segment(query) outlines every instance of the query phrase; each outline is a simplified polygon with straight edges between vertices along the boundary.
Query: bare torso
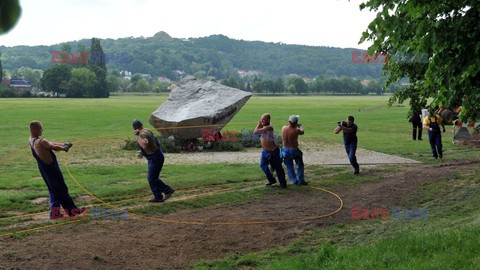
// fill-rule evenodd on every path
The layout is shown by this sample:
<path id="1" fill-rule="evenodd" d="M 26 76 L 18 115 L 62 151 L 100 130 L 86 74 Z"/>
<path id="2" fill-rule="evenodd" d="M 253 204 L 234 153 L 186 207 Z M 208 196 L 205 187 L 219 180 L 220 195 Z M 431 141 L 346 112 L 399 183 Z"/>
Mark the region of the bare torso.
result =
<path id="1" fill-rule="evenodd" d="M 265 127 L 263 132 L 259 133 L 260 135 L 260 141 L 263 149 L 267 151 L 272 151 L 276 149 L 277 147 L 277 145 L 275 141 L 274 132 L 273 134 L 274 131 L 272 126 L 268 126 L 266 127 Z"/>
<path id="2" fill-rule="evenodd" d="M 282 135 L 283 143 L 283 147 L 293 149 L 297 149 L 298 147 L 298 138 L 299 132 L 297 128 L 295 128 L 288 126 L 284 126 L 282 129 Z"/>
<path id="3" fill-rule="evenodd" d="M 36 139 L 34 144 L 34 141 L 35 137 L 31 137 L 30 136 L 29 141 L 30 146 L 33 146 L 33 148 L 38 157 L 45 163 L 47 164 L 51 164 L 53 162 L 53 158 L 51 154 L 49 149 L 47 149 L 44 145 L 49 143 L 45 139 L 41 138 Z"/>

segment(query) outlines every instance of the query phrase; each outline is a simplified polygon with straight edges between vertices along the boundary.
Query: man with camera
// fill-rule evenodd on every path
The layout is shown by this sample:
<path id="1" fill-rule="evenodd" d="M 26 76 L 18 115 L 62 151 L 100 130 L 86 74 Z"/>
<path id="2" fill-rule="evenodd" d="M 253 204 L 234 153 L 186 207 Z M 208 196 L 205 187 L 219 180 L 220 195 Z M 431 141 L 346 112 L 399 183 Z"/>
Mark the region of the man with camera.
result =
<path id="1" fill-rule="evenodd" d="M 276 183 L 276 180 L 269 168 L 269 164 L 275 172 L 279 181 L 280 187 L 286 188 L 287 184 L 286 185 L 285 173 L 282 164 L 279 147 L 276 144 L 274 131 L 272 125 L 271 127 L 270 118 L 271 118 L 269 114 L 263 114 L 254 131 L 254 135 L 260 135 L 260 142 L 263 149 L 260 161 L 260 166 L 262 170 L 265 174 L 267 178 L 268 182 L 265 186 L 271 186 Z"/>
<path id="2" fill-rule="evenodd" d="M 288 175 L 290 179 L 294 185 L 308 185 L 304 178 L 304 172 L 303 153 L 299 150 L 298 145 L 298 136 L 304 134 L 304 129 L 302 125 L 298 123 L 299 115 L 290 115 L 288 126 L 284 126 L 282 129 L 282 138 L 283 142 L 282 155 L 284 159 L 284 162 L 287 168 Z M 294 161 L 297 167 L 297 172 L 295 174 Z"/>
<path id="3" fill-rule="evenodd" d="M 39 170 L 47 186 L 49 192 L 50 206 L 50 219 L 60 219 L 64 217 L 60 210 L 61 205 L 63 208 L 70 217 L 75 217 L 83 213 L 86 209 L 82 208 L 78 208 L 73 201 L 69 194 L 67 186 L 57 160 L 56 156 L 53 151 L 63 151 L 68 152 L 73 145 L 69 143 L 62 144 L 48 141 L 41 137 L 43 132 L 43 127 L 40 121 L 32 121 L 30 124 L 30 131 L 31 135 L 29 139 L 29 143 L 33 157 L 36 159 Z"/>
<path id="4" fill-rule="evenodd" d="M 339 131 L 343 131 L 343 137 L 345 149 L 347 153 L 350 162 L 354 170 L 354 174 L 359 174 L 359 165 L 357 161 L 356 154 L 357 145 L 358 141 L 357 135 L 356 135 L 358 128 L 356 124 L 354 124 L 354 116 L 348 116 L 347 121 L 337 121 L 337 127 L 334 131 L 336 135 L 341 132 Z"/>
<path id="5" fill-rule="evenodd" d="M 143 128 L 143 124 L 138 120 L 134 120 L 132 124 L 135 137 L 140 146 L 140 153 L 139 157 L 144 156 L 148 161 L 148 181 L 152 192 L 155 196 L 148 202 L 154 203 L 163 202 L 169 198 L 175 191 L 171 186 L 165 184 L 159 177 L 161 171 L 164 163 L 164 156 L 160 148 L 160 144 L 158 140 L 154 135 L 152 131 Z"/>

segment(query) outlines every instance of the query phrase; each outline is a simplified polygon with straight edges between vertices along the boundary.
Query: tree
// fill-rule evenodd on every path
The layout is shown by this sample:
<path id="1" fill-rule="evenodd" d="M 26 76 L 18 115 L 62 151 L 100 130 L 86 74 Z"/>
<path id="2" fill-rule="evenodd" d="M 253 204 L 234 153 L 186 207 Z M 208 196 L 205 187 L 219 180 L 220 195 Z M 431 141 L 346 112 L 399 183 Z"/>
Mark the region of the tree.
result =
<path id="1" fill-rule="evenodd" d="M 66 93 L 68 97 L 96 97 L 95 88 L 97 81 L 96 74 L 87 68 L 74 68 L 71 73 L 71 78 L 68 83 L 67 93 Z"/>
<path id="2" fill-rule="evenodd" d="M 444 0 L 440 2 L 436 1 L 409 0 L 395 2 L 387 0 L 370 0 L 360 5 L 361 10 L 366 8 L 377 12 L 377 17 L 369 24 L 368 28 L 362 35 L 360 42 L 368 40 L 374 42 L 369 48 L 368 52 L 386 52 L 391 54 L 395 51 L 416 56 L 420 55 L 423 61 L 419 61 L 418 57 L 412 57 L 408 63 L 401 61 L 396 62 L 390 61 L 383 67 L 388 76 L 387 86 L 405 77 L 409 79 L 410 85 L 398 91 L 390 98 L 390 105 L 397 101 L 401 103 L 409 99 L 412 109 L 429 102 L 431 106 L 443 105 L 448 107 L 458 105 L 463 105 L 460 117 L 463 121 L 480 119 L 480 63 L 478 42 L 480 38 L 480 29 L 477 24 L 480 17 L 480 2 L 475 0 Z"/>
<path id="3" fill-rule="evenodd" d="M 287 87 L 291 93 L 296 93 L 299 95 L 302 93 L 306 93 L 308 90 L 308 86 L 303 79 L 303 78 L 296 76 L 292 76 L 294 77 L 290 77 L 287 81 Z"/>
<path id="4" fill-rule="evenodd" d="M 91 43 L 90 53 L 91 53 L 90 59 L 93 61 L 89 61 L 89 69 L 94 72 L 96 76 L 96 80 L 94 88 L 92 97 L 105 98 L 109 96 L 109 94 L 106 77 L 107 75 L 107 71 L 105 63 L 104 55 L 103 50 L 100 44 L 100 40 L 96 38 L 92 38 Z"/>
<path id="5" fill-rule="evenodd" d="M 107 83 L 108 91 L 111 93 L 117 92 L 120 86 L 120 77 L 118 76 L 112 75 L 108 75 L 107 78 Z"/>
<path id="6" fill-rule="evenodd" d="M 1 51 L 0 53 L 0 83 L 3 79 L 3 71 L 1 59 Z"/>
<path id="7" fill-rule="evenodd" d="M 44 72 L 43 76 L 40 81 L 41 86 L 43 91 L 47 92 L 66 93 L 67 91 L 67 84 L 70 80 L 71 76 L 71 69 L 68 65 L 64 64 L 55 64 L 49 69 Z"/>
<path id="8" fill-rule="evenodd" d="M 137 82 L 136 87 L 136 91 L 146 93 L 144 92 L 148 92 L 150 90 L 150 86 L 146 79 L 142 78 Z"/>

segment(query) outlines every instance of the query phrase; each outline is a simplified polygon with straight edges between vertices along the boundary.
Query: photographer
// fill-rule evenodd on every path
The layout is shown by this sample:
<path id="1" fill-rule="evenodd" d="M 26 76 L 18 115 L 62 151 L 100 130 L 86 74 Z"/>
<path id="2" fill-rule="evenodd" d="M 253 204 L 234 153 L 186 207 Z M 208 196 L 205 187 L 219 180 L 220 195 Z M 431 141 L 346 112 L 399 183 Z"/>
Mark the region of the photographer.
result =
<path id="1" fill-rule="evenodd" d="M 358 128 L 356 124 L 354 124 L 354 116 L 348 116 L 347 121 L 337 121 L 338 127 L 333 131 L 337 134 L 343 131 L 343 137 L 345 149 L 348 155 L 349 160 L 354 169 L 354 174 L 359 174 L 359 165 L 357 161 L 356 154 L 357 145 L 358 141 L 356 133 L 357 133 Z"/>

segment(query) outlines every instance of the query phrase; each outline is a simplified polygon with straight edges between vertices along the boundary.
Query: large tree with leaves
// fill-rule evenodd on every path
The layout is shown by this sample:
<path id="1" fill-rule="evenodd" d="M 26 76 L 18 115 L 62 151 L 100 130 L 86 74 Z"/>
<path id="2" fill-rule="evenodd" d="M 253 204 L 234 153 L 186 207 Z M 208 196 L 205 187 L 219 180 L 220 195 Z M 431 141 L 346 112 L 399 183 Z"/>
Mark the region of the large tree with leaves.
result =
<path id="1" fill-rule="evenodd" d="M 104 53 L 102 48 L 100 44 L 100 40 L 96 38 L 92 38 L 91 43 L 90 55 L 89 62 L 89 69 L 95 73 L 96 77 L 96 81 L 93 92 L 93 97 L 108 97 L 109 95 L 108 87 L 107 82 L 107 71 L 105 63 Z"/>
<path id="2" fill-rule="evenodd" d="M 420 55 L 428 55 L 428 61 L 415 61 L 415 56 L 410 63 L 389 61 L 385 65 L 384 70 L 388 76 L 387 85 L 406 77 L 410 80 L 410 85 L 398 92 L 390 99 L 390 103 L 410 101 L 413 109 L 429 104 L 433 106 L 441 105 L 450 107 L 462 104 L 463 108 L 460 116 L 462 120 L 480 120 L 480 23 L 480 1 L 468 0 L 446 0 L 436 1 L 414 0 L 395 1 L 387 0 L 370 0 L 360 5 L 361 9 L 368 9 L 377 12 L 376 18 L 369 24 L 368 28 L 362 35 L 360 42 L 368 40 L 373 42 L 368 51 L 369 53 L 380 52 Z"/>

